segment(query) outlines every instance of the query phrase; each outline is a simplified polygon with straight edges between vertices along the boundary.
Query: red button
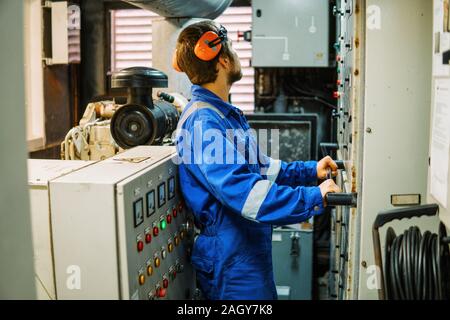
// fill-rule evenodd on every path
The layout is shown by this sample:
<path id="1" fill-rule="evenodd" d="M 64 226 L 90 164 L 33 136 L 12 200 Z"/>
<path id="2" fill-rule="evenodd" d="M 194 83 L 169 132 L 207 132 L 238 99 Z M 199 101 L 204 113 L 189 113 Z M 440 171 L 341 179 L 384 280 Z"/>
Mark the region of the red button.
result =
<path id="1" fill-rule="evenodd" d="M 172 216 L 169 214 L 168 213 L 166 220 L 168 224 L 171 224 L 172 220 Z"/>
<path id="2" fill-rule="evenodd" d="M 339 86 L 343 83 L 342 82 L 339 78 L 337 81 L 337 85 Z"/>
<path id="3" fill-rule="evenodd" d="M 173 217 L 176 218 L 177 217 L 177 213 L 178 213 L 176 208 L 174 208 L 172 212 Z"/>
<path id="4" fill-rule="evenodd" d="M 168 279 L 163 279 L 163 288 L 167 288 L 169 284 L 169 283 Z"/>
<path id="5" fill-rule="evenodd" d="M 147 233 L 145 236 L 145 241 L 146 243 L 150 243 L 152 239 L 152 237 L 150 233 Z"/>
<path id="6" fill-rule="evenodd" d="M 341 94 L 340 92 L 336 91 L 333 93 L 333 97 L 336 99 L 340 98 Z"/>
<path id="7" fill-rule="evenodd" d="M 137 244 L 137 249 L 140 253 L 143 249 L 144 247 L 144 245 L 143 241 L 138 241 Z"/>
<path id="8" fill-rule="evenodd" d="M 158 236 L 159 232 L 159 231 L 158 227 L 154 227 L 153 230 L 153 236 L 156 236 L 154 237 Z"/>
<path id="9" fill-rule="evenodd" d="M 338 62 L 341 61 L 341 58 L 338 54 L 336 57 L 336 61 Z"/>
<path id="10" fill-rule="evenodd" d="M 157 296 L 160 298 L 162 298 L 166 296 L 166 294 L 167 290 L 163 288 L 158 288 L 157 292 Z"/>

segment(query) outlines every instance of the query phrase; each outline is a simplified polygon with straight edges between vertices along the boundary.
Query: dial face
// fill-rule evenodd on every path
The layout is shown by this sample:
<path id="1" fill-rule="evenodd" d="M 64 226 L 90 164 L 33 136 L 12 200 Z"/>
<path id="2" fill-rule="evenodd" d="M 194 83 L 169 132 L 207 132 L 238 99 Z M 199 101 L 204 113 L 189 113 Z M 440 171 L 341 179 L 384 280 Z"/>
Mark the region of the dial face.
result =
<path id="1" fill-rule="evenodd" d="M 134 226 L 136 227 L 143 223 L 144 219 L 143 200 L 141 197 L 140 199 L 133 203 L 134 221 Z"/>
<path id="2" fill-rule="evenodd" d="M 164 205 L 166 201 L 165 186 L 165 181 L 158 186 L 158 206 L 159 208 L 163 206 Z"/>
<path id="3" fill-rule="evenodd" d="M 168 181 L 168 198 L 171 199 L 175 197 L 175 177 L 170 177 Z"/>
<path id="4" fill-rule="evenodd" d="M 147 198 L 147 217 L 149 217 L 154 214 L 156 210 L 155 197 L 155 191 L 153 190 L 149 192 L 148 192 L 146 196 Z"/>

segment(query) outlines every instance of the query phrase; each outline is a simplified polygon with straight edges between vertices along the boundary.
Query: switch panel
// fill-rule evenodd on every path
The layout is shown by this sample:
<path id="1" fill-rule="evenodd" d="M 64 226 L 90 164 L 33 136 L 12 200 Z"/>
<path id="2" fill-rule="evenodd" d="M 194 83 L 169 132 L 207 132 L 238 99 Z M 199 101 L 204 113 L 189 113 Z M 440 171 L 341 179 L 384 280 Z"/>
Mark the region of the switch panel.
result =
<path id="1" fill-rule="evenodd" d="M 252 0 L 253 13 L 252 20 L 252 66 L 259 67 L 328 67 L 329 63 L 329 0 L 305 0 L 301 1 L 283 0 L 277 0 L 275 5 L 273 0 Z"/>
<path id="2" fill-rule="evenodd" d="M 127 151 L 51 182 L 50 191 L 57 298 L 64 299 L 192 299 L 195 292 L 195 275 L 190 263 L 188 254 L 193 241 L 192 237 L 184 236 L 181 240 L 180 233 L 186 234 L 185 227 L 192 218 L 190 213 L 184 205 L 180 192 L 177 167 L 174 160 L 175 147 L 162 147 L 142 146 Z"/>

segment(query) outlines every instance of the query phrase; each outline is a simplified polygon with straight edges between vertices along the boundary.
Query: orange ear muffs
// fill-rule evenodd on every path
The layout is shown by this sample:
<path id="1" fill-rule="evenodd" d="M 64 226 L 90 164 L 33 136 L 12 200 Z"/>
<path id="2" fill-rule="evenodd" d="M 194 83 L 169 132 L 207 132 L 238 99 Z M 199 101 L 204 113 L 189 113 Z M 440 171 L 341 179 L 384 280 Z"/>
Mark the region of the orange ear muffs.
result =
<path id="1" fill-rule="evenodd" d="M 175 50 L 172 57 L 172 66 L 175 70 L 179 72 L 183 72 L 179 66 L 177 60 L 177 50 Z"/>
<path id="2" fill-rule="evenodd" d="M 196 44 L 194 51 L 195 55 L 201 60 L 206 61 L 210 61 L 218 55 L 221 50 L 222 46 L 222 42 L 227 39 L 227 32 L 225 28 L 221 26 L 221 28 L 218 34 L 212 31 L 208 31 L 202 35 Z"/>

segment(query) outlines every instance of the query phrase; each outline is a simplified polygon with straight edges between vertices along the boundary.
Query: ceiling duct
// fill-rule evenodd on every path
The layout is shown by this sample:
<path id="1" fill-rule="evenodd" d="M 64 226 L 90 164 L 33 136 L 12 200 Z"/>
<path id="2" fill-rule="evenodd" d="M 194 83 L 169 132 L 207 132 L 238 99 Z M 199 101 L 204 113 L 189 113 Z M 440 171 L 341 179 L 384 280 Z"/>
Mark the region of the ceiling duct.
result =
<path id="1" fill-rule="evenodd" d="M 146 0 L 148 1 L 142 0 L 138 1 L 124 1 L 126 2 L 143 9 L 152 11 L 162 16 L 167 17 L 179 18 L 183 17 L 194 18 L 198 18 L 215 19 L 225 11 L 230 5 L 233 0 Z"/>

